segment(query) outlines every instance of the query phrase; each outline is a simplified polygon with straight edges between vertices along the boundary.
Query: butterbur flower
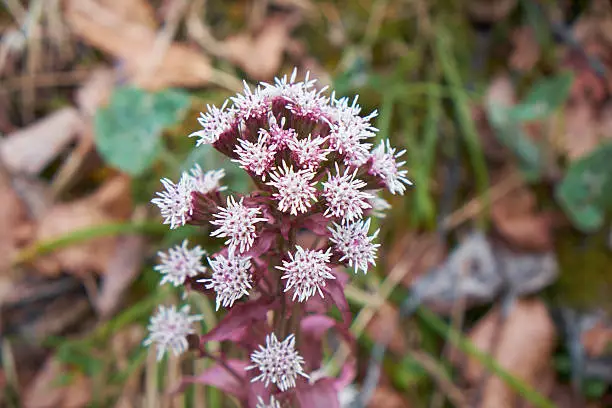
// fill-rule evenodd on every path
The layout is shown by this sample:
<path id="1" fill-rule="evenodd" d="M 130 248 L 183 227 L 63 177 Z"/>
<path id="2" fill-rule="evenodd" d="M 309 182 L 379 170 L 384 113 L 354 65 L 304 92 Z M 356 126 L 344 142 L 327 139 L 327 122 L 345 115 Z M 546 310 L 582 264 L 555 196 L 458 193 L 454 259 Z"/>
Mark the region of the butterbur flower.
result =
<path id="1" fill-rule="evenodd" d="M 329 150 L 320 146 L 327 141 L 328 138 L 318 136 L 313 139 L 311 134 L 306 138 L 299 139 L 296 137 L 288 141 L 288 145 L 297 164 L 303 168 L 307 168 L 315 171 L 319 166 L 321 162 L 325 160 Z"/>
<path id="2" fill-rule="evenodd" d="M 287 280 L 285 288 L 285 293 L 293 289 L 293 301 L 297 298 L 299 302 L 304 302 L 318 292 L 321 297 L 324 297 L 323 293 L 321 288 L 326 286 L 326 280 L 336 278 L 331 272 L 329 265 L 332 250 L 328 248 L 327 251 L 318 250 L 305 249 L 297 245 L 295 253 L 289 253 L 290 261 L 283 261 L 283 266 L 277 266 L 277 268 L 285 272 L 281 279 Z"/>
<path id="3" fill-rule="evenodd" d="M 333 228 L 329 228 L 331 234 L 330 241 L 335 244 L 335 249 L 342 254 L 340 261 L 348 263 L 349 266 L 354 267 L 355 274 L 361 269 L 365 274 L 370 265 L 375 265 L 377 248 L 381 245 L 372 243 L 380 231 L 378 230 L 371 236 L 367 236 L 370 225 L 370 218 L 366 221 L 360 221 L 350 224 L 333 224 Z"/>
<path id="4" fill-rule="evenodd" d="M 207 194 L 219 191 L 224 191 L 227 187 L 221 185 L 220 182 L 225 175 L 225 171 L 222 169 L 214 170 L 203 172 L 201 168 L 198 164 L 196 164 L 190 171 L 191 179 L 192 177 L 193 190 L 203 194 Z"/>
<path id="5" fill-rule="evenodd" d="M 213 289 L 216 293 L 216 310 L 219 310 L 220 306 L 228 308 L 232 306 L 236 300 L 248 295 L 251 288 L 251 276 L 250 272 L 251 264 L 251 258 L 245 256 L 237 255 L 230 249 L 227 258 L 220 254 L 216 255 L 214 259 L 208 258 L 209 264 L 212 270 L 212 274 L 211 278 L 201 279 L 197 281 L 205 284 L 206 289 Z"/>
<path id="6" fill-rule="evenodd" d="M 183 173 L 178 183 L 174 184 L 171 180 L 164 178 L 161 181 L 165 189 L 165 191 L 155 193 L 158 197 L 151 200 L 151 202 L 159 207 L 162 216 L 164 220 L 163 224 L 169 224 L 171 229 L 175 229 L 186 224 L 193 212 L 191 193 L 194 189 L 193 180 L 187 173 Z"/>
<path id="7" fill-rule="evenodd" d="M 254 351 L 250 357 L 252 365 L 246 367 L 246 371 L 256 369 L 260 373 L 250 381 L 254 382 L 257 381 L 262 381 L 266 387 L 271 383 L 276 385 L 283 392 L 296 386 L 296 380 L 298 376 L 309 378 L 307 374 L 303 371 L 304 360 L 301 356 L 295 349 L 295 337 L 291 333 L 283 342 L 279 341 L 274 333 L 272 333 L 266 336 L 266 346 L 260 345 L 258 350 Z"/>
<path id="8" fill-rule="evenodd" d="M 157 252 L 161 262 L 153 268 L 163 275 L 159 285 L 169 282 L 176 287 L 184 283 L 187 278 L 193 277 L 205 272 L 206 270 L 201 260 L 206 253 L 200 246 L 196 246 L 191 249 L 187 249 L 188 241 L 184 240 L 181 245 L 169 249 L 168 252 Z"/>
<path id="9" fill-rule="evenodd" d="M 172 229 L 185 225 L 210 227 L 210 236 L 223 239 L 225 246 L 207 258 L 208 264 L 203 266 L 204 250 L 198 246 L 189 249 L 186 239 L 181 245 L 159 253 L 159 264 L 154 268 L 162 275 L 161 282 L 177 286 L 196 280 L 202 285 L 190 285 L 190 289 L 215 294 L 216 309 L 231 308 L 211 334 L 231 332 L 231 340 L 249 348 L 255 335 L 272 326 L 282 337 L 268 333 L 264 343 L 250 354 L 249 377 L 267 386 L 276 385 L 276 389 L 258 393 L 257 408 L 280 408 L 281 403 L 270 395 L 277 395 L 285 405 L 296 401 L 296 395 L 278 393 L 292 390 L 300 376 L 311 380 L 300 382 L 299 393 L 317 392 L 318 405 L 324 405 L 336 395 L 311 388 L 326 374 L 323 362 L 312 360 L 322 352 L 314 349 L 319 343 L 308 344 L 308 367 L 321 367 L 307 375 L 304 370 L 305 360 L 296 349 L 297 339 L 285 330 L 299 327 L 302 335 L 309 336 L 309 329 L 334 322 L 322 307 L 315 310 L 304 302 L 328 292 L 334 302 L 322 302 L 320 306 L 342 305 L 345 301 L 334 282 L 338 275 L 332 269 L 343 266 L 364 274 L 376 263 L 379 244 L 375 243 L 379 230 L 370 234 L 370 216 L 383 216 L 390 205 L 378 195 L 383 188 L 394 194 L 403 194 L 411 183 L 400 159 L 404 151 L 396 151 L 387 139 L 374 147 L 372 141 L 379 131 L 372 123 L 378 112 L 363 114 L 357 98 L 338 97 L 317 85 L 307 72 L 303 81 L 298 81 L 296 69 L 289 75 L 251 87 L 245 83 L 243 91 L 232 97 L 219 108 L 210 105 L 198 120 L 202 128 L 189 136 L 198 138 L 196 146 L 210 145 L 230 162 L 244 170 L 252 180 L 253 191 L 233 196 L 223 184 L 224 170 L 205 171 L 198 165 L 183 173 L 177 183 L 162 178 L 163 189 L 152 200 L 160 209 L 164 222 Z M 194 333 L 192 325 L 201 316 L 190 316 L 188 307 L 162 307 L 151 319 L 150 334 L 144 344 L 158 344 L 158 359 L 169 349 L 178 355 L 186 350 L 188 335 Z M 225 389 L 249 404 L 263 386 L 257 383 L 250 391 Z M 309 230 L 318 238 L 310 247 L 296 245 L 301 230 Z M 213 357 L 222 366 L 236 368 L 239 362 L 222 353 Z M 215 385 L 216 379 L 202 380 L 202 384 Z M 348 343 L 352 341 L 344 331 L 339 331 Z"/>
<path id="10" fill-rule="evenodd" d="M 294 216 L 300 213 L 305 213 L 311 206 L 313 201 L 317 201 L 316 194 L 316 188 L 314 187 L 317 183 L 312 181 L 314 177 L 314 173 L 307 169 L 302 169 L 295 171 L 292 166 L 288 166 L 284 161 L 282 167 L 274 170 L 270 175 L 271 181 L 266 184 L 276 188 L 277 192 L 272 195 L 278 202 L 278 209 L 283 212 L 289 213 Z"/>
<path id="11" fill-rule="evenodd" d="M 276 400 L 274 396 L 271 396 L 269 402 L 265 403 L 262 397 L 258 396 L 258 401 L 256 405 L 256 408 L 281 408 L 280 402 Z"/>
<path id="12" fill-rule="evenodd" d="M 255 143 L 245 140 L 239 140 L 240 145 L 233 151 L 238 155 L 238 159 L 233 159 L 233 161 L 239 163 L 242 168 L 259 176 L 265 181 L 266 175 L 274 161 L 278 145 L 269 143 L 270 138 L 267 132 L 260 132 L 257 142 Z"/>
<path id="13" fill-rule="evenodd" d="M 285 119 L 286 118 L 282 117 L 280 125 L 274 116 L 275 115 L 270 115 L 268 121 L 269 119 L 269 130 L 264 129 L 260 129 L 260 133 L 264 134 L 270 137 L 270 139 L 277 147 L 280 150 L 288 146 L 291 141 L 297 138 L 297 134 L 295 130 L 291 128 L 285 129 Z"/>
<path id="14" fill-rule="evenodd" d="M 218 227 L 210 236 L 229 238 L 224 243 L 238 249 L 241 254 L 246 251 L 252 246 L 257 234 L 255 223 L 268 220 L 257 216 L 262 212 L 259 208 L 251 207 L 244 204 L 244 197 L 238 203 L 231 195 L 227 199 L 227 204 L 226 208 L 220 207 L 218 213 L 213 214 L 214 219 L 209 222 Z"/>
<path id="15" fill-rule="evenodd" d="M 159 305 L 157 314 L 151 317 L 148 329 L 150 333 L 143 343 L 146 347 L 154 343 L 157 347 L 157 359 L 161 360 L 166 351 L 171 350 L 177 356 L 185 352 L 188 348 L 187 335 L 195 333 L 193 323 L 202 319 L 201 315 L 189 315 L 190 308 L 187 304 L 178 310 L 174 305 L 167 307 Z"/>
<path id="16" fill-rule="evenodd" d="M 216 143 L 222 135 L 224 133 L 230 131 L 235 120 L 235 112 L 231 109 L 227 109 L 227 100 L 220 109 L 213 105 L 207 105 L 207 113 L 200 113 L 200 118 L 197 120 L 204 129 L 192 133 L 188 137 L 198 137 L 197 146 Z"/>
<path id="17" fill-rule="evenodd" d="M 336 176 L 330 176 L 327 182 L 323 184 L 323 195 L 327 202 L 328 206 L 324 214 L 327 216 L 337 217 L 349 222 L 363 217 L 363 210 L 371 207 L 368 201 L 371 197 L 370 193 L 359 191 L 367 184 L 361 180 L 355 178 L 357 169 L 352 172 L 347 168 L 342 176 L 336 163 Z"/>
<path id="18" fill-rule="evenodd" d="M 405 185 L 412 185 L 411 181 L 407 179 L 407 170 L 399 170 L 406 162 L 397 162 L 397 158 L 401 157 L 405 153 L 405 149 L 396 153 L 396 149 L 391 147 L 388 139 L 385 141 L 381 141 L 380 145 L 373 150 L 370 158 L 371 162 L 370 174 L 380 177 L 391 193 L 403 195 L 406 189 Z"/>

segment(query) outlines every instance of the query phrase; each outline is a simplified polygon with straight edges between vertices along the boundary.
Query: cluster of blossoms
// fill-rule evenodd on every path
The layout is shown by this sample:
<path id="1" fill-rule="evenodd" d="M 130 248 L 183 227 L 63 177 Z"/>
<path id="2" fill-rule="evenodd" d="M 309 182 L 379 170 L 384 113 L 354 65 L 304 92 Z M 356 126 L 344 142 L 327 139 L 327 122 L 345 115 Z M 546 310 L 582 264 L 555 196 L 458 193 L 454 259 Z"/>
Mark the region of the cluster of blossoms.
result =
<path id="1" fill-rule="evenodd" d="M 219 108 L 212 106 L 198 119 L 202 129 L 189 136 L 197 138 L 197 146 L 210 145 L 244 169 L 252 179 L 255 189 L 248 195 L 224 195 L 225 188 L 220 184 L 224 174 L 223 170 L 204 171 L 198 166 L 182 174 L 177 183 L 167 179 L 162 180 L 164 189 L 151 201 L 158 206 L 165 223 L 173 229 L 187 224 L 210 227 L 210 236 L 223 239 L 224 248 L 207 258 L 207 266 L 202 262 L 206 252 L 197 246 L 189 249 L 188 242 L 159 254 L 160 263 L 156 268 L 163 276 L 161 281 L 215 294 L 217 307 L 230 309 L 226 319 L 233 319 L 232 334 L 226 337 L 249 348 L 251 364 L 235 375 L 249 377 L 251 382 L 261 382 L 267 390 L 273 385 L 282 393 L 299 386 L 299 377 L 307 379 L 306 368 L 315 369 L 297 350 L 298 339 L 290 331 L 290 327 L 300 327 L 300 318 L 306 319 L 312 303 L 318 301 L 339 284 L 339 267 L 346 266 L 364 273 L 375 264 L 379 245 L 373 242 L 379 231 L 370 234 L 370 216 L 381 215 L 390 205 L 378 195 L 383 188 L 394 194 L 403 194 L 410 182 L 398 159 L 404 152 L 391 147 L 387 139 L 374 146 L 371 142 L 377 131 L 370 122 L 376 115 L 376 111 L 363 117 L 357 101 L 325 94 L 308 75 L 301 81 L 296 81 L 296 71 L 289 77 L 277 78 L 274 84 L 263 83 L 253 90 L 248 87 Z M 190 316 L 186 307 L 179 309 L 162 307 L 151 320 L 150 334 L 145 344 L 156 343 L 159 358 L 169 349 L 178 355 L 188 349 L 188 336 L 195 334 L 192 325 L 200 316 Z M 273 329 L 265 317 L 258 320 L 259 327 L 253 324 L 254 311 L 262 304 L 274 313 Z M 256 401 L 258 407 L 281 406 L 271 391 L 266 396 L 267 404 L 259 394 Z M 304 230 L 318 237 L 310 248 L 298 243 Z M 236 335 L 238 322 L 242 322 L 240 333 L 258 333 Z M 252 346 L 252 338 L 258 338 L 259 349 Z M 251 320 L 236 318 L 241 314 L 249 314 Z M 252 307 L 238 310 L 239 306 L 250 302 Z"/>

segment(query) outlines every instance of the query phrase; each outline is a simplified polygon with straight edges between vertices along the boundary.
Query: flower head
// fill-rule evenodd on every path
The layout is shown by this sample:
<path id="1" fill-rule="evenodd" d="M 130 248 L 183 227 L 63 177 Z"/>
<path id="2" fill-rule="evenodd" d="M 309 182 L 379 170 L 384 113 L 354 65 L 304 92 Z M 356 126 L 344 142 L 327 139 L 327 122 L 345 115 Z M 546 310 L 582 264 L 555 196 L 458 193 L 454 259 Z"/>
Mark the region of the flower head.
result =
<path id="1" fill-rule="evenodd" d="M 258 402 L 256 406 L 256 408 L 281 408 L 280 402 L 276 400 L 274 396 L 270 397 L 269 403 L 266 404 L 263 399 L 259 396 L 258 397 Z"/>
<path id="2" fill-rule="evenodd" d="M 150 333 L 143 343 L 146 346 L 155 343 L 157 347 L 157 359 L 160 360 L 168 349 L 172 350 L 175 355 L 179 355 L 185 352 L 188 348 L 187 336 L 196 332 L 192 326 L 193 323 L 202 319 L 201 315 L 189 315 L 190 308 L 187 304 L 178 311 L 174 305 L 169 307 L 159 306 L 158 311 L 155 315 L 151 317 L 148 328 Z"/>
<path id="3" fill-rule="evenodd" d="M 207 194 L 212 192 L 225 190 L 227 187 L 220 185 L 220 181 L 225 175 L 225 171 L 222 169 L 214 170 L 203 172 L 201 167 L 196 163 L 190 171 L 190 177 L 191 175 L 194 190 L 202 194 Z"/>
<path id="4" fill-rule="evenodd" d="M 282 168 L 277 168 L 270 173 L 271 181 L 266 184 L 276 188 L 277 192 L 272 195 L 278 202 L 278 207 L 280 211 L 296 215 L 299 213 L 305 213 L 312 204 L 311 201 L 317 201 L 315 188 L 316 182 L 312 182 L 315 174 L 311 170 L 305 169 L 294 171 L 293 166 L 289 167 L 284 161 Z"/>
<path id="5" fill-rule="evenodd" d="M 201 113 L 198 121 L 203 128 L 202 130 L 190 134 L 189 137 L 199 137 L 196 146 L 216 143 L 223 133 L 230 131 L 235 121 L 235 111 L 232 109 L 227 109 L 227 100 L 220 109 L 213 105 L 207 105 L 207 114 Z"/>
<path id="6" fill-rule="evenodd" d="M 297 245 L 295 254 L 289 253 L 290 261 L 283 261 L 283 266 L 277 266 L 277 269 L 284 271 L 283 279 L 287 280 L 284 292 L 294 289 L 293 300 L 297 298 L 299 302 L 304 302 L 318 292 L 321 297 L 324 297 L 321 287 L 326 286 L 326 280 L 336 278 L 331 272 L 329 265 L 332 250 L 328 248 L 327 251 L 319 250 L 304 249 Z"/>
<path id="7" fill-rule="evenodd" d="M 328 206 L 324 214 L 328 216 L 338 217 L 349 222 L 363 217 L 363 209 L 371 208 L 369 201 L 372 197 L 369 193 L 360 191 L 360 189 L 366 186 L 365 182 L 359 179 L 355 179 L 357 168 L 350 174 L 348 167 L 342 176 L 336 162 L 336 176 L 330 175 L 327 182 L 323 183 L 323 191 L 322 195 L 326 199 Z"/>
<path id="8" fill-rule="evenodd" d="M 231 195 L 227 199 L 227 205 L 225 208 L 219 207 L 219 212 L 212 215 L 215 219 L 210 221 L 211 224 L 220 227 L 211 233 L 211 236 L 228 238 L 225 244 L 238 249 L 240 253 L 247 251 L 253 244 L 256 235 L 256 223 L 268 220 L 267 219 L 258 217 L 261 211 L 258 207 L 249 207 L 243 203 L 244 199 L 242 197 L 238 203 Z"/>
<path id="9" fill-rule="evenodd" d="M 403 195 L 405 189 L 405 185 L 413 185 L 407 178 L 407 170 L 399 170 L 406 162 L 398 162 L 395 160 L 404 154 L 405 150 L 400 151 L 396 153 L 396 149 L 391 147 L 388 139 L 385 141 L 381 141 L 380 145 L 373 150 L 370 157 L 371 163 L 371 167 L 369 173 L 381 178 L 384 183 L 392 194 L 398 194 Z"/>
<path id="10" fill-rule="evenodd" d="M 303 371 L 304 360 L 295 349 L 295 337 L 291 333 L 283 342 L 279 341 L 274 333 L 272 333 L 266 336 L 266 346 L 259 345 L 259 350 L 255 350 L 250 357 L 253 364 L 247 367 L 245 370 L 258 369 L 260 374 L 252 379 L 251 382 L 260 381 L 264 382 L 266 387 L 271 383 L 276 384 L 279 389 L 283 392 L 295 386 L 298 375 L 308 379 L 308 375 Z"/>
<path id="11" fill-rule="evenodd" d="M 327 137 L 316 136 L 313 140 L 311 134 L 307 138 L 297 139 L 297 137 L 292 139 L 287 143 L 292 153 L 292 155 L 298 165 L 303 168 L 307 168 L 314 171 L 318 168 L 321 162 L 325 160 L 328 153 L 329 153 L 329 149 L 322 148 L 321 145 L 327 141 Z"/>
<path id="12" fill-rule="evenodd" d="M 335 244 L 335 247 L 342 255 L 340 262 L 347 262 L 349 266 L 354 267 L 355 274 L 360 268 L 366 274 L 370 264 L 376 266 L 376 256 L 377 248 L 381 245 L 372 243 L 380 231 L 378 230 L 371 236 L 367 236 L 370 225 L 370 218 L 366 221 L 358 221 L 352 224 L 333 224 L 334 228 L 330 228 L 331 235 L 330 241 Z"/>
<path id="13" fill-rule="evenodd" d="M 376 111 L 364 117 L 359 116 L 361 108 L 357 103 L 357 96 L 350 105 L 347 97 L 337 99 L 332 94 L 331 101 L 331 105 L 327 110 L 331 120 L 330 147 L 345 157 L 345 164 L 357 167 L 366 162 L 369 156 L 369 151 L 372 145 L 363 141 L 376 135 L 377 129 L 370 124 L 370 120 L 377 115 Z"/>
<path id="14" fill-rule="evenodd" d="M 205 251 L 199 246 L 189 249 L 187 247 L 188 241 L 184 240 L 181 245 L 169 249 L 168 252 L 158 252 L 161 263 L 154 267 L 156 271 L 160 272 L 163 276 L 160 282 L 162 284 L 169 282 L 176 286 L 183 284 L 187 278 L 193 277 L 206 271 L 201 261 L 202 257 L 205 255 Z"/>
<path id="15" fill-rule="evenodd" d="M 185 224 L 189 219 L 193 213 L 192 200 L 191 194 L 194 189 L 193 178 L 184 171 L 178 183 L 175 184 L 167 178 L 161 179 L 165 191 L 155 193 L 158 197 L 151 200 L 151 202 L 159 207 L 161 214 L 164 219 L 163 224 L 170 224 L 170 228 L 174 229 Z"/>
<path id="16" fill-rule="evenodd" d="M 259 176 L 265 181 L 266 175 L 274 161 L 277 149 L 277 145 L 273 143 L 269 143 L 270 139 L 266 131 L 262 129 L 256 143 L 241 139 L 239 141 L 240 145 L 233 151 L 238 155 L 238 159 L 233 159 L 233 161 L 239 163 L 242 168 Z"/>
<path id="17" fill-rule="evenodd" d="M 234 254 L 230 247 L 227 258 L 220 254 L 216 255 L 214 259 L 207 258 L 212 271 L 211 278 L 197 280 L 205 284 L 206 289 L 213 289 L 216 293 L 216 311 L 222 306 L 228 308 L 232 306 L 234 302 L 244 296 L 248 296 L 251 285 L 251 276 L 250 272 L 251 264 L 251 258 Z"/>
<path id="18" fill-rule="evenodd" d="M 269 130 L 261 129 L 260 128 L 260 132 L 269 136 L 271 141 L 277 146 L 278 150 L 280 150 L 289 145 L 290 141 L 297 139 L 297 134 L 295 130 L 291 128 L 285 129 L 285 125 L 286 119 L 282 116 L 280 124 L 279 124 L 274 115 L 270 115 L 268 119 L 269 123 Z"/>
<path id="19" fill-rule="evenodd" d="M 263 92 L 262 86 L 257 86 L 253 93 L 248 84 L 244 81 L 244 92 L 236 94 L 235 96 L 231 98 L 234 104 L 234 110 L 236 111 L 236 115 L 242 122 L 254 119 L 258 119 L 266 117 L 271 108 L 271 104 L 269 96 L 266 92 Z"/>

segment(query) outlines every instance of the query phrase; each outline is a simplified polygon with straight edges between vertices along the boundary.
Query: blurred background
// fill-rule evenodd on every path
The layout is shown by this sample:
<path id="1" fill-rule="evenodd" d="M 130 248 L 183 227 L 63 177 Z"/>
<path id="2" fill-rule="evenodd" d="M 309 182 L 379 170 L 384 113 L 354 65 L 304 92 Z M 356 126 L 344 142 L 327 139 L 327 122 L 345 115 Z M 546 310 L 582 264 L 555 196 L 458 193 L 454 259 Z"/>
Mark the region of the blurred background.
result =
<path id="1" fill-rule="evenodd" d="M 379 136 L 408 151 L 404 157 L 414 186 L 403 196 L 386 196 L 392 207 L 379 223 L 382 245 L 376 269 L 354 278 L 345 291 L 355 315 L 351 330 L 358 339 L 359 372 L 353 393 L 367 393 L 368 407 L 612 407 L 612 232 L 609 214 L 612 203 L 612 9 L 610 1 L 464 0 L 239 0 L 1 0 L 0 17 L 0 330 L 1 338 L 0 407 L 233 407 L 234 402 L 210 387 L 192 387 L 175 399 L 169 396 L 184 374 L 201 372 L 207 362 L 156 364 L 154 355 L 141 346 L 148 318 L 158 302 L 178 300 L 178 292 L 158 285 L 155 253 L 186 238 L 209 248 L 208 232 L 189 227 L 169 231 L 149 202 L 164 176 L 176 180 L 181 171 L 199 162 L 205 170 L 224 166 L 232 190 L 249 191 L 246 175 L 207 146 L 196 149 L 187 135 L 198 129 L 197 116 L 209 104 L 219 104 L 242 88 L 242 79 L 253 84 L 298 70 L 300 79 L 307 70 L 342 96 L 358 95 L 365 114 L 377 108 Z M 380 382 L 372 381 L 377 368 L 371 352 L 391 330 L 396 330 L 381 366 Z M 195 310 L 204 315 L 206 331 L 219 319 L 205 297 L 190 299 Z M 331 352 L 326 358 L 340 363 L 344 356 Z M 350 401 L 350 389 L 341 398 Z"/>

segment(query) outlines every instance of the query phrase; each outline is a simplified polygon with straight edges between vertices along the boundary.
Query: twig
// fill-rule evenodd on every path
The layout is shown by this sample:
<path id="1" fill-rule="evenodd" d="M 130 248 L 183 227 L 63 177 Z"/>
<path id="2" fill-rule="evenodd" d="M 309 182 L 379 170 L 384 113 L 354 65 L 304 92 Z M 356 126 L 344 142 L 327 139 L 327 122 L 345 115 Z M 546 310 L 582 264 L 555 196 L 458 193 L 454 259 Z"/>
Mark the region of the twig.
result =
<path id="1" fill-rule="evenodd" d="M 134 83 L 141 84 L 150 79 L 153 74 L 157 71 L 173 41 L 179 26 L 181 20 L 187 9 L 188 2 L 185 0 L 174 0 L 171 4 L 164 26 L 157 36 L 154 42 L 153 47 L 149 55 L 148 63 L 145 67 L 134 79 Z"/>
<path id="2" fill-rule="evenodd" d="M 426 370 L 431 377 L 435 380 L 439 388 L 442 392 L 451 402 L 454 407 L 463 408 L 469 408 L 465 397 L 462 393 L 452 382 L 447 376 L 443 368 L 441 368 L 439 363 L 430 355 L 424 352 L 417 350 L 410 350 L 410 357 L 416 361 L 422 368 Z"/>
<path id="3" fill-rule="evenodd" d="M 206 6 L 206 0 L 194 0 L 191 5 L 191 7 L 186 20 L 187 34 L 207 53 L 219 58 L 226 58 L 227 54 L 222 42 L 217 40 L 210 31 L 209 27 L 205 24 Z"/>
<path id="4" fill-rule="evenodd" d="M 447 229 L 452 229 L 465 222 L 475 217 L 483 211 L 486 207 L 484 203 L 485 195 L 481 195 L 471 200 L 455 211 L 443 220 L 442 221 L 442 226 Z M 488 195 L 490 205 L 491 205 L 503 198 L 511 192 L 523 185 L 523 180 L 520 175 L 516 173 L 512 173 L 490 189 Z"/>
<path id="5" fill-rule="evenodd" d="M 34 77 L 30 77 L 27 73 L 26 75 L 14 76 L 0 82 L 0 94 L 5 94 L 23 89 L 26 83 L 35 88 L 42 88 L 66 86 L 71 86 L 79 84 L 91 75 L 92 70 L 74 70 L 76 71 L 60 72 L 55 72 L 39 73 Z"/>

